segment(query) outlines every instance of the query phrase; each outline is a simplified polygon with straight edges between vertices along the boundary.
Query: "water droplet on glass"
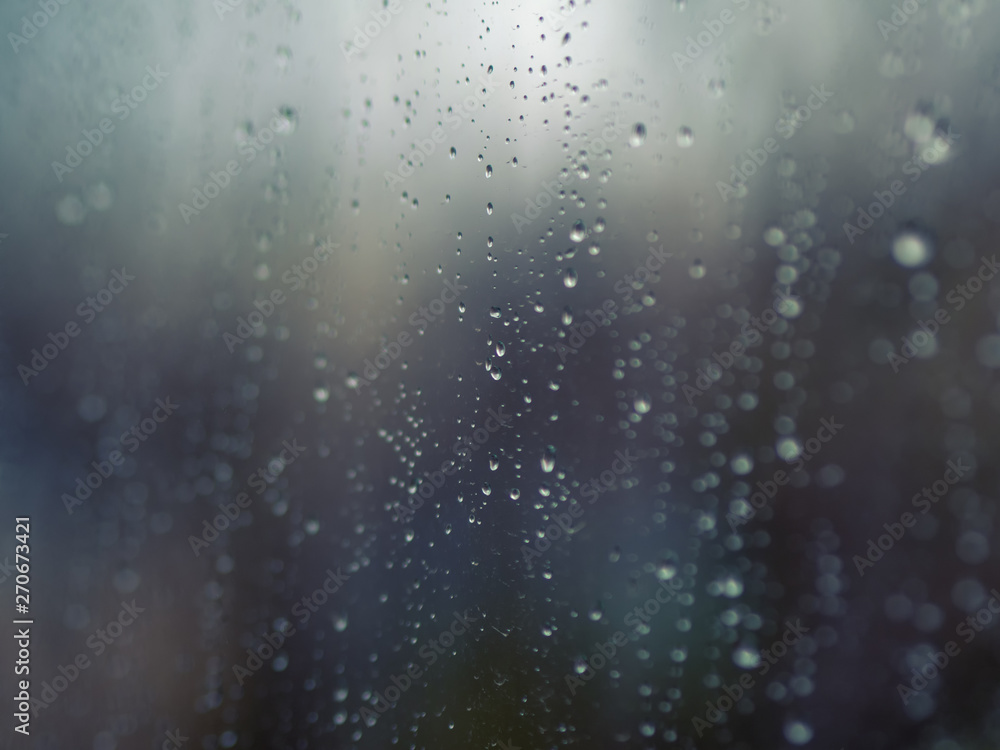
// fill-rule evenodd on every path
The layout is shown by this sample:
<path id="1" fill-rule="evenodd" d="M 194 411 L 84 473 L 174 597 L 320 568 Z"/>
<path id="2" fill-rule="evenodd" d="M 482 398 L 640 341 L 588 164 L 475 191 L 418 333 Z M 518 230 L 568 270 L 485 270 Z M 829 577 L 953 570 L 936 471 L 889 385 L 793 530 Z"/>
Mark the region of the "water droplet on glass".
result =
<path id="1" fill-rule="evenodd" d="M 114 202 L 114 195 L 110 187 L 105 182 L 101 181 L 88 187 L 86 191 L 86 200 L 89 207 L 96 211 L 106 211 L 110 209 Z"/>
<path id="2" fill-rule="evenodd" d="M 648 394 L 645 394 L 638 396 L 634 399 L 634 407 L 637 414 L 645 414 L 649 412 L 651 408 L 651 400 Z"/>
<path id="3" fill-rule="evenodd" d="M 574 288 L 577 284 L 578 279 L 576 271 L 569 267 L 564 273 L 563 278 L 564 286 L 567 288 Z"/>
<path id="4" fill-rule="evenodd" d="M 746 454 L 738 454 L 731 459 L 730 465 L 732 470 L 735 474 L 743 476 L 749 474 L 753 467 L 754 463 L 752 457 Z"/>
<path id="5" fill-rule="evenodd" d="M 86 209 L 82 201 L 78 195 L 74 194 L 67 195 L 58 202 L 56 208 L 56 215 L 59 222 L 68 226 L 76 226 L 83 222 L 86 215 Z"/>
<path id="6" fill-rule="evenodd" d="M 635 124 L 632 129 L 629 136 L 629 145 L 634 148 L 641 147 L 645 142 L 647 133 L 645 125 L 641 122 Z"/>
<path id="7" fill-rule="evenodd" d="M 556 451 L 555 447 L 550 445 L 545 450 L 541 458 L 541 468 L 544 473 L 550 473 L 554 470 Z"/>
<path id="8" fill-rule="evenodd" d="M 892 250 L 893 258 L 902 266 L 909 268 L 919 267 L 927 263 L 934 255 L 930 244 L 926 238 L 917 232 L 905 231 L 896 236 L 893 241 Z"/>
<path id="9" fill-rule="evenodd" d="M 804 745 L 810 742 L 813 737 L 813 731 L 811 727 L 803 722 L 799 721 L 791 721 L 784 726 L 784 735 L 789 742 L 796 745 Z"/>
<path id="10" fill-rule="evenodd" d="M 586 238 L 586 226 L 582 220 L 579 220 L 574 223 L 570 230 L 569 235 L 570 239 L 577 244 Z"/>
<path id="11" fill-rule="evenodd" d="M 741 646 L 733 651 L 733 661 L 736 666 L 745 669 L 751 669 L 755 668 L 760 664 L 761 660 L 759 652 L 752 648 L 745 646 Z"/>
<path id="12" fill-rule="evenodd" d="M 680 128 L 677 134 L 677 145 L 682 148 L 688 148 L 692 146 L 694 142 L 694 138 L 693 131 L 689 128 L 685 126 Z"/>
<path id="13" fill-rule="evenodd" d="M 449 153 L 450 158 L 453 159 L 457 156 L 457 151 L 455 147 L 451 147 Z"/>
<path id="14" fill-rule="evenodd" d="M 485 172 L 485 175 L 488 180 L 492 175 L 493 171 L 492 165 L 487 165 Z"/>
<path id="15" fill-rule="evenodd" d="M 661 561 L 657 567 L 656 575 L 659 580 L 666 581 L 673 579 L 677 572 L 676 566 L 666 561 Z"/>
<path id="16" fill-rule="evenodd" d="M 763 237 L 764 241 L 769 245 L 773 247 L 778 247 L 785 243 L 786 240 L 786 236 L 783 230 L 778 227 L 774 227 L 772 226 L 765 230 Z"/>
<path id="17" fill-rule="evenodd" d="M 283 135 L 290 135 L 295 132 L 298 124 L 298 115 L 295 109 L 286 106 L 279 109 L 277 119 L 278 122 L 276 132 Z"/>
<path id="18" fill-rule="evenodd" d="M 486 209 L 487 215 L 492 215 L 493 211 L 493 205 L 490 201 L 490 203 L 488 203 Z"/>

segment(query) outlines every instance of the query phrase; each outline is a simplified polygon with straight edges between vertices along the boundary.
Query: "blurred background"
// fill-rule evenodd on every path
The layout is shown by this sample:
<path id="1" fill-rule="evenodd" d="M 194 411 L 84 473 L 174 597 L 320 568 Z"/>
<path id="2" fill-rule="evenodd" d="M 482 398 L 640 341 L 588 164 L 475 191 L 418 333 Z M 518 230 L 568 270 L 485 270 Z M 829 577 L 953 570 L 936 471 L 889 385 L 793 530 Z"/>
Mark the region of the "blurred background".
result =
<path id="1" fill-rule="evenodd" d="M 0 8 L 0 170 L 0 417 L 0 593 L 5 609 L 2 690 L 16 697 L 16 516 L 30 520 L 30 736 L 6 719 L 0 747 L 67 748 L 830 748 L 959 750 L 1000 746 L 1000 643 L 993 620 L 1000 580 L 996 543 L 1000 293 L 993 279 L 1000 209 L 995 132 L 1000 114 L 1000 8 L 988 0 L 541 2 L 207 0 L 139 6 L 114 0 L 16 0 Z"/>

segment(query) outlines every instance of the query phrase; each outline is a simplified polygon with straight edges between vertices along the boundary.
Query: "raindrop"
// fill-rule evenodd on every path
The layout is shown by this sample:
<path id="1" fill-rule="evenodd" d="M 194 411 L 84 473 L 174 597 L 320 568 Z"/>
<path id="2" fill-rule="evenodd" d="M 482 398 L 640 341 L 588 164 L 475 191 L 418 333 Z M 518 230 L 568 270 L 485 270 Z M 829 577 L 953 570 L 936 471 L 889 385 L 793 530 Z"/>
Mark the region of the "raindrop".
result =
<path id="1" fill-rule="evenodd" d="M 773 227 L 773 226 L 764 231 L 763 237 L 764 241 L 769 245 L 773 247 L 778 247 L 785 243 L 786 237 L 784 231 L 777 227 Z"/>
<path id="2" fill-rule="evenodd" d="M 570 238 L 574 243 L 578 243 L 586 238 L 586 226 L 582 220 L 579 220 L 573 224 L 569 233 Z"/>
<path id="3" fill-rule="evenodd" d="M 298 115 L 295 109 L 287 106 L 278 109 L 278 125 L 274 132 L 284 135 L 290 135 L 295 132 L 298 124 Z"/>
<path id="4" fill-rule="evenodd" d="M 555 462 L 556 450 L 554 446 L 550 445 L 545 450 L 541 458 L 541 468 L 544 473 L 550 473 L 554 470 Z"/>
<path id="5" fill-rule="evenodd" d="M 747 454 L 740 454 L 733 457 L 730 463 L 733 473 L 741 476 L 749 474 L 753 468 L 754 464 L 752 457 Z"/>
<path id="6" fill-rule="evenodd" d="M 572 268 L 568 268 L 564 273 L 563 278 L 563 283 L 566 288 L 573 288 L 577 285 L 578 279 L 576 271 Z"/>
<path id="7" fill-rule="evenodd" d="M 666 561 L 661 561 L 658 566 L 656 573 L 657 578 L 662 581 L 667 581 L 672 579 L 676 576 L 677 570 L 676 566 Z"/>
<path id="8" fill-rule="evenodd" d="M 629 143 L 631 147 L 636 148 L 641 147 L 645 142 L 647 133 L 645 125 L 640 122 L 634 125 L 629 136 Z"/>
<path id="9" fill-rule="evenodd" d="M 893 257 L 899 265 L 909 268 L 919 267 L 927 263 L 933 256 L 933 250 L 927 239 L 917 232 L 911 231 L 904 231 L 894 238 L 892 248 Z"/>
<path id="10" fill-rule="evenodd" d="M 86 215 L 86 209 L 82 201 L 78 195 L 74 194 L 70 194 L 61 199 L 57 204 L 56 209 L 56 213 L 58 221 L 63 224 L 69 226 L 75 226 L 82 223 Z"/>
<path id="11" fill-rule="evenodd" d="M 733 651 L 733 661 L 735 665 L 744 669 L 752 669 L 757 667 L 761 662 L 761 658 L 759 652 L 752 648 L 746 646 L 742 646 Z"/>
<path id="12" fill-rule="evenodd" d="M 86 200 L 88 205 L 95 211 L 106 211 L 110 209 L 114 202 L 114 195 L 111 189 L 105 182 L 101 181 L 88 187 L 86 191 Z"/>
<path id="13" fill-rule="evenodd" d="M 685 126 L 680 128 L 677 134 L 677 145 L 682 148 L 688 148 L 692 146 L 694 142 L 694 138 L 693 131 L 689 128 Z"/>
<path id="14" fill-rule="evenodd" d="M 784 735 L 789 742 L 796 745 L 805 745 L 813 738 L 813 731 L 811 727 L 803 722 L 799 721 L 793 721 L 786 724 L 784 728 Z"/>

